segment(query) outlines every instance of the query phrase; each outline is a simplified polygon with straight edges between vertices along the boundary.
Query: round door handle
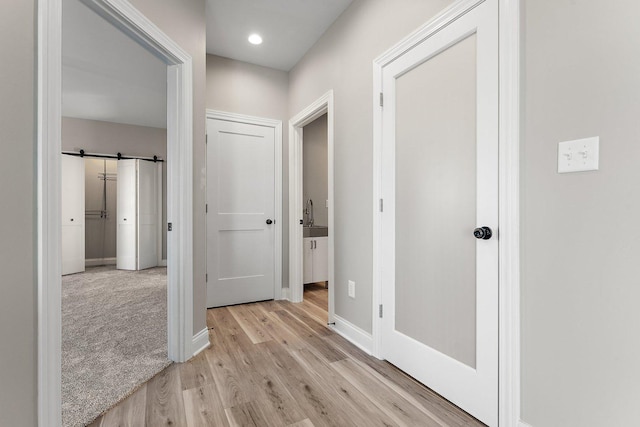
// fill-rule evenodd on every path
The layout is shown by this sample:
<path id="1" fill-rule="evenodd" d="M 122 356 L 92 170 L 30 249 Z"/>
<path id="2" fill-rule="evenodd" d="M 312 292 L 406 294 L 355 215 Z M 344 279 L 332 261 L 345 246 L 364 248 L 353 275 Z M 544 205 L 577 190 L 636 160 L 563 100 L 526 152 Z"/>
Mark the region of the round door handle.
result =
<path id="1" fill-rule="evenodd" d="M 74 220 L 74 218 L 71 218 L 70 221 L 73 222 Z"/>
<path id="2" fill-rule="evenodd" d="M 266 224 L 270 225 L 274 222 L 270 219 L 267 219 L 266 222 Z"/>
<path id="3" fill-rule="evenodd" d="M 492 236 L 492 229 L 486 226 L 482 226 L 484 227 L 475 228 L 473 233 L 475 238 L 485 240 L 490 240 Z"/>
<path id="4" fill-rule="evenodd" d="M 125 218 L 122 220 L 126 221 L 128 219 Z"/>

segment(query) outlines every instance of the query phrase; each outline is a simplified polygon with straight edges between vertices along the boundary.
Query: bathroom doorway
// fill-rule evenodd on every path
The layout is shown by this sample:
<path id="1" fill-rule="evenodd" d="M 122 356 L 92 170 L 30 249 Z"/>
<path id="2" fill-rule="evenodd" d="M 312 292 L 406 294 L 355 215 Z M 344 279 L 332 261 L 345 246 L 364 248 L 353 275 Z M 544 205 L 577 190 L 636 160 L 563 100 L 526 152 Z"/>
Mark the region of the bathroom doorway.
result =
<path id="1" fill-rule="evenodd" d="M 312 302 L 324 311 L 328 313 L 328 172 L 327 115 L 326 113 L 303 127 L 303 198 L 304 202 L 303 217 L 303 299 Z"/>
<path id="2" fill-rule="evenodd" d="M 289 171 L 290 181 L 289 196 L 290 219 L 289 242 L 290 278 L 289 299 L 293 302 L 301 302 L 310 303 L 326 313 L 326 320 L 329 325 L 334 325 L 334 231 L 333 120 L 333 92 L 329 91 L 290 121 L 290 140 Z"/>

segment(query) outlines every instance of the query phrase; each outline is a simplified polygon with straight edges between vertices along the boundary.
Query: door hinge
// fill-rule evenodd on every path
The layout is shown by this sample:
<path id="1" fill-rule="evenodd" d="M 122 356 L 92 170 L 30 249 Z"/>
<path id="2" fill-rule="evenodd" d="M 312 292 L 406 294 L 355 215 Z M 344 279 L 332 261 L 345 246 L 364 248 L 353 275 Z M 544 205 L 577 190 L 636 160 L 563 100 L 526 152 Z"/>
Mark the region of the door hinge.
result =
<path id="1" fill-rule="evenodd" d="M 381 303 L 379 306 L 379 318 L 382 318 L 383 316 L 383 306 Z"/>
<path id="2" fill-rule="evenodd" d="M 379 201 L 379 208 L 380 212 L 383 212 L 384 207 L 383 205 L 383 201 L 382 197 Z"/>
<path id="3" fill-rule="evenodd" d="M 205 143 L 208 144 L 208 134 L 205 134 Z"/>
<path id="4" fill-rule="evenodd" d="M 384 101 L 383 94 L 381 91 L 379 94 L 379 103 L 380 107 L 384 107 L 383 106 Z"/>
<path id="5" fill-rule="evenodd" d="M 208 273 L 206 273 L 205 276 L 205 282 L 208 282 Z"/>
<path id="6" fill-rule="evenodd" d="M 169 232 L 172 231 L 172 224 L 170 221 L 167 226 L 167 228 Z"/>
<path id="7" fill-rule="evenodd" d="M 205 213 L 208 213 L 208 204 L 205 204 Z"/>

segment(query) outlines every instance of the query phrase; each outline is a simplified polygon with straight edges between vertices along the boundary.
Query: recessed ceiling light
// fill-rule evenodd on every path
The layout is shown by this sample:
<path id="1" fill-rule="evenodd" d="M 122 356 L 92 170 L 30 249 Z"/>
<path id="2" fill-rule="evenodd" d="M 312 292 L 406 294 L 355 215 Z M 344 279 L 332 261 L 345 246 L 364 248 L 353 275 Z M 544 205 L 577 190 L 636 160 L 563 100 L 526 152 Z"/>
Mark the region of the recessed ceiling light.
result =
<path id="1" fill-rule="evenodd" d="M 257 34 L 254 33 L 249 36 L 248 41 L 252 44 L 256 45 L 260 45 L 262 42 L 263 41 L 261 36 Z"/>

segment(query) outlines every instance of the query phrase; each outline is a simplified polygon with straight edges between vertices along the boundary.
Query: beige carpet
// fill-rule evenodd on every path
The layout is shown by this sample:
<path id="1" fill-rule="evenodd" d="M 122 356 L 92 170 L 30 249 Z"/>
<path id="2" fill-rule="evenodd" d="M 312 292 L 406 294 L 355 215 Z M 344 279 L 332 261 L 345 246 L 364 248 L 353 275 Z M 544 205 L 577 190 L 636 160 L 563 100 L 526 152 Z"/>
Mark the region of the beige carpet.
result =
<path id="1" fill-rule="evenodd" d="M 63 427 L 85 426 L 171 363 L 167 357 L 167 333 L 166 268 L 156 268 L 136 272 L 116 270 L 114 266 L 90 268 L 84 273 L 64 276 L 62 282 L 62 407 Z"/>

